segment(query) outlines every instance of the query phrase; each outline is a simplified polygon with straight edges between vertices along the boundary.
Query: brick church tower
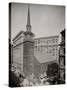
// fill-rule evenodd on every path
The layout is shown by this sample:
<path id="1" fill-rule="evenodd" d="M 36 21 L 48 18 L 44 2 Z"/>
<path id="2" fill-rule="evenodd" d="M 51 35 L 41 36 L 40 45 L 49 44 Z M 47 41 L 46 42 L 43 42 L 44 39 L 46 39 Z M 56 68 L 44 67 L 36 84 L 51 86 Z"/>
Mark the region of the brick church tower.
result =
<path id="1" fill-rule="evenodd" d="M 32 74 L 33 72 L 34 74 L 34 41 L 33 36 L 35 35 L 31 32 L 31 28 L 30 17 L 30 7 L 28 5 L 28 15 L 27 19 L 26 32 L 24 32 L 25 38 L 24 36 L 23 45 L 23 71 L 27 77 L 28 76 Z"/>

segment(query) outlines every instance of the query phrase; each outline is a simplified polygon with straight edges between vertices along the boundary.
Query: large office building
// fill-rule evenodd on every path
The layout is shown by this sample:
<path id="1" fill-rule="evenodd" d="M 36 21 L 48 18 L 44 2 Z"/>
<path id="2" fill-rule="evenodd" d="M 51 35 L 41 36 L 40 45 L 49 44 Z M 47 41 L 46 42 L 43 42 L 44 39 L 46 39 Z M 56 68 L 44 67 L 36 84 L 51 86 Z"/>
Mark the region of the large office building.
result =
<path id="1" fill-rule="evenodd" d="M 43 73 L 47 71 L 47 65 L 50 63 L 59 61 L 58 60 L 58 47 L 59 37 L 58 35 L 54 36 L 44 37 L 39 38 L 35 38 L 33 32 L 32 34 L 30 19 L 30 8 L 28 8 L 28 17 L 27 22 L 26 29 L 25 33 L 24 31 L 20 31 L 15 37 L 13 40 L 13 64 L 16 68 L 18 70 L 22 73 L 24 72 L 26 76 L 29 75 L 33 74 L 32 73 L 36 76 L 38 77 L 41 73 Z"/>
<path id="2" fill-rule="evenodd" d="M 24 32 L 22 31 L 20 31 L 13 40 L 13 64 L 16 68 L 17 69 L 22 72 L 23 70 L 23 44 Z"/>
<path id="3" fill-rule="evenodd" d="M 59 61 L 58 60 L 58 48 L 59 50 L 58 44 L 59 40 L 59 36 L 49 36 L 51 37 L 47 37 L 35 38 L 34 41 L 34 54 L 37 59 L 41 64 L 40 65 L 41 69 L 40 67 L 41 71 L 40 69 L 41 73 L 42 73 L 46 71 L 47 69 L 47 67 L 48 63 L 55 62 Z"/>

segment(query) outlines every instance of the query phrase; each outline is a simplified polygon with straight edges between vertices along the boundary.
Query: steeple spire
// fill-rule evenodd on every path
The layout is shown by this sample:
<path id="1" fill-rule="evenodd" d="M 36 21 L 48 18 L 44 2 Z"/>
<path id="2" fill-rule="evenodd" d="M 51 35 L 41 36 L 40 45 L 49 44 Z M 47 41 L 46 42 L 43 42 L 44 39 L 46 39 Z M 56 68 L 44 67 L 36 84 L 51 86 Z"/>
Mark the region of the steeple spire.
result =
<path id="1" fill-rule="evenodd" d="M 25 41 L 27 39 L 31 40 L 32 37 L 34 37 L 34 35 L 31 31 L 31 27 L 30 16 L 30 5 L 28 5 L 28 10 L 27 23 L 26 28 L 26 32 L 24 32 L 24 33 L 26 37 L 24 40 Z M 30 37 L 30 38 L 29 39 L 29 37 Z"/>
<path id="2" fill-rule="evenodd" d="M 26 24 L 27 31 L 31 31 L 31 27 L 30 18 L 30 6 L 28 4 L 28 11 L 27 22 L 27 26 Z"/>
<path id="3" fill-rule="evenodd" d="M 28 4 L 28 14 L 27 21 L 27 25 L 30 25 L 30 8 Z"/>

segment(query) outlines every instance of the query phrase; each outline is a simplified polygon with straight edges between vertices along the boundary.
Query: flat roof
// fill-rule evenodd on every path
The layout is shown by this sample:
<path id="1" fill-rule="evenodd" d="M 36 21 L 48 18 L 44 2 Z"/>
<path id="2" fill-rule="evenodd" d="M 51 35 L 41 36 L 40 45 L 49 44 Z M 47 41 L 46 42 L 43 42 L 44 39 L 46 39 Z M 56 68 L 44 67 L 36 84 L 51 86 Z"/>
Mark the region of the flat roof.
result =
<path id="1" fill-rule="evenodd" d="M 34 40 L 39 39 L 44 39 L 56 37 L 59 37 L 59 35 L 54 35 L 56 36 L 48 36 L 44 37 L 34 38 Z"/>

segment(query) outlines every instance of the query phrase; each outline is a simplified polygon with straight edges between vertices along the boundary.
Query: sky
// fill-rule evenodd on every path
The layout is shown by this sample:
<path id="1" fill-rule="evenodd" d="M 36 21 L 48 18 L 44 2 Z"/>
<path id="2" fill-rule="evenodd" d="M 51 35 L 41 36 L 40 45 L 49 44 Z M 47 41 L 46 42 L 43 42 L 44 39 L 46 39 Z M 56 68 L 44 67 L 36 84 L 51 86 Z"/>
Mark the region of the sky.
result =
<path id="1" fill-rule="evenodd" d="M 35 37 L 45 37 L 50 36 L 59 35 L 61 31 L 65 28 L 65 7 L 63 6 L 50 5 L 34 4 L 30 4 L 30 17 L 32 29 L 31 30 L 35 35 Z M 28 4 L 18 3 L 14 3 L 12 4 L 11 13 L 11 39 L 13 39 L 22 29 L 22 31 L 26 31 L 27 18 L 28 12 Z"/>

